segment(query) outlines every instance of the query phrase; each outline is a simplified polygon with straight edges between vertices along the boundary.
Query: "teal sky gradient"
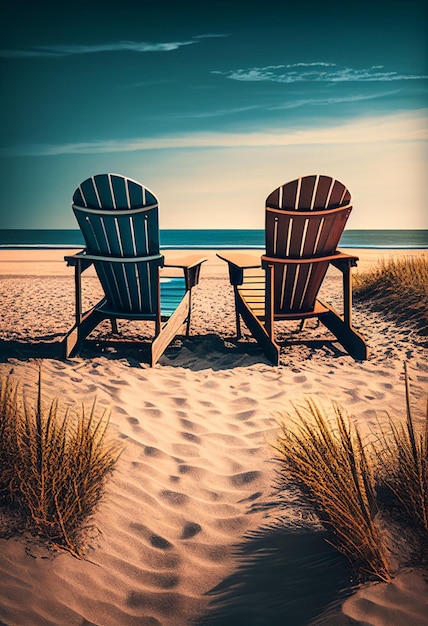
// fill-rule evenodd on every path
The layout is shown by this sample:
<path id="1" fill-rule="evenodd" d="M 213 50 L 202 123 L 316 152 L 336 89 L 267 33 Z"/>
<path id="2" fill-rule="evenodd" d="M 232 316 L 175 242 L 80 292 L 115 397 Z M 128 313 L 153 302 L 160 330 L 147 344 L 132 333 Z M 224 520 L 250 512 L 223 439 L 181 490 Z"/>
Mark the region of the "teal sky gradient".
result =
<path id="1" fill-rule="evenodd" d="M 129 175 L 149 187 L 160 200 L 161 228 L 263 228 L 264 200 L 272 189 L 300 175 L 326 173 L 341 180 L 350 188 L 355 206 L 348 228 L 428 228 L 427 193 L 427 112 L 428 108 L 427 3 L 417 0 L 346 3 L 332 2 L 180 2 L 72 2 L 58 3 L 9 0 L 3 3 L 0 67 L 2 102 L 0 147 L 2 199 L 0 205 L 0 228 L 77 228 L 71 209 L 71 197 L 78 184 L 90 175 L 109 171 Z"/>

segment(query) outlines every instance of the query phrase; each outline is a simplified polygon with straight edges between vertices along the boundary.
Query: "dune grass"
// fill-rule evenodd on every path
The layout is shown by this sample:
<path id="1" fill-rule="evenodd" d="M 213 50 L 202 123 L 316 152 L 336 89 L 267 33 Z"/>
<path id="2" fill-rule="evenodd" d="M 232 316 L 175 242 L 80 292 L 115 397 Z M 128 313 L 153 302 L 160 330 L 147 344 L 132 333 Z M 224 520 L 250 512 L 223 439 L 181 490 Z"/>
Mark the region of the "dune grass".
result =
<path id="1" fill-rule="evenodd" d="M 0 379 L 0 490 L 1 504 L 18 509 L 23 516 L 25 529 L 41 538 L 78 556 L 84 530 L 102 495 L 106 477 L 112 470 L 120 452 L 116 443 L 107 440 L 106 433 L 108 418 L 104 412 L 99 418 L 96 414 L 95 400 L 89 411 L 84 407 L 79 411 L 72 413 L 70 409 L 61 409 L 57 397 L 50 401 L 42 397 L 41 373 L 39 373 L 37 400 L 31 404 L 23 393 L 19 383 L 10 376 Z"/>
<path id="2" fill-rule="evenodd" d="M 309 398 L 304 406 L 296 409 L 297 420 L 293 420 L 293 428 L 288 428 L 283 422 L 276 450 L 279 454 L 279 473 L 281 478 L 287 480 L 291 478 L 297 483 L 313 506 L 324 526 L 328 529 L 331 542 L 352 561 L 359 561 L 362 569 L 384 581 L 391 581 L 392 574 L 387 555 L 381 539 L 381 535 L 377 519 L 378 509 L 375 490 L 375 479 L 373 470 L 357 429 L 345 414 L 338 404 L 333 403 L 334 418 L 327 416 L 318 404 Z"/>
<path id="3" fill-rule="evenodd" d="M 405 423 L 397 424 L 389 420 L 390 431 L 381 430 L 373 442 L 363 445 L 358 429 L 339 405 L 332 403 L 333 415 L 327 415 L 314 400 L 308 400 L 305 406 L 296 409 L 296 415 L 291 428 L 282 423 L 279 437 L 275 448 L 278 454 L 280 486 L 285 481 L 295 481 L 314 508 L 321 522 L 328 532 L 329 541 L 358 566 L 362 574 L 368 574 L 389 583 L 395 575 L 396 561 L 391 553 L 391 543 L 385 530 L 393 508 L 395 521 L 402 525 L 402 536 L 408 536 L 409 531 L 415 530 L 413 550 L 418 559 L 425 560 L 428 540 L 428 409 L 424 428 L 420 431 L 415 428 L 410 409 L 409 383 L 406 369 L 406 391 L 407 413 Z M 385 498 L 386 490 L 394 496 Z"/>
<path id="4" fill-rule="evenodd" d="M 407 257 L 380 261 L 378 265 L 370 271 L 361 273 L 354 273 L 354 293 L 357 300 L 362 298 L 373 310 L 380 310 L 401 323 L 409 323 L 419 331 L 424 336 L 428 335 L 428 255 L 422 255 L 415 258 Z"/>
<path id="5" fill-rule="evenodd" d="M 416 431 L 411 414 L 409 380 L 405 363 L 405 378 L 407 415 L 405 423 L 395 424 L 393 420 L 389 417 L 389 433 L 381 429 L 381 449 L 377 471 L 377 481 L 380 487 L 387 488 L 394 496 L 400 505 L 399 511 L 409 524 L 423 532 L 428 539 L 428 398 L 424 426 L 422 430 Z"/>

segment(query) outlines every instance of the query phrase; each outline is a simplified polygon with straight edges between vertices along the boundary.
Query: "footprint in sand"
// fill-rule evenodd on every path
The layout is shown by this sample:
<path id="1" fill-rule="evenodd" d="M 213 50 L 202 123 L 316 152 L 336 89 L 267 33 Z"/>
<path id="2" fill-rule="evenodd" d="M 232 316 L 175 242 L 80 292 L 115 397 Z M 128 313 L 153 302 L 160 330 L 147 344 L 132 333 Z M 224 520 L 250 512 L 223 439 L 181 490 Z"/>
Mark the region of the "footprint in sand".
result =
<path id="1" fill-rule="evenodd" d="M 253 409 L 258 406 L 258 401 L 252 397 L 240 397 L 232 401 L 231 404 L 234 411 L 239 411 L 239 410 L 243 411 Z"/>
<path id="2" fill-rule="evenodd" d="M 236 414 L 236 419 L 243 421 L 245 421 L 253 417 L 256 413 L 257 412 L 253 409 L 251 410 L 243 411 Z"/>
<path id="3" fill-rule="evenodd" d="M 146 417 L 159 418 L 163 417 L 163 412 L 160 410 L 156 408 L 147 408 L 146 407 L 145 412 Z"/>
<path id="4" fill-rule="evenodd" d="M 230 476 L 230 481 L 234 486 L 239 487 L 246 485 L 252 482 L 258 478 L 262 476 L 262 472 L 258 471 L 251 471 L 242 473 Z"/>
<path id="5" fill-rule="evenodd" d="M 166 539 L 160 536 L 154 534 L 150 538 L 150 542 L 153 547 L 164 550 L 169 550 L 173 548 L 173 545 Z"/>
<path id="6" fill-rule="evenodd" d="M 194 422 L 190 420 L 183 418 L 181 419 L 180 419 L 182 426 L 189 431 L 190 430 L 194 430 L 195 426 Z"/>
<path id="7" fill-rule="evenodd" d="M 187 398 L 183 397 L 171 397 L 172 401 L 174 402 L 177 407 L 187 407 L 188 403 L 188 402 Z"/>
<path id="8" fill-rule="evenodd" d="M 181 506 L 187 504 L 190 498 L 185 494 L 173 491 L 168 490 L 164 490 L 159 493 L 160 497 L 167 501 L 170 504 L 176 506 Z"/>
<path id="9" fill-rule="evenodd" d="M 181 537 L 181 539 L 188 539 L 193 537 L 199 533 L 202 529 L 200 525 L 198 523 L 192 522 L 188 522 L 184 525 Z"/>
<path id="10" fill-rule="evenodd" d="M 164 574 L 166 573 L 150 573 L 150 582 L 154 587 L 158 587 L 161 589 L 171 589 L 177 587 L 179 583 L 180 579 L 178 575 L 170 573 Z"/>
<path id="11" fill-rule="evenodd" d="M 187 474 L 198 480 L 200 480 L 205 476 L 206 472 L 205 470 L 199 467 L 194 466 L 186 464 L 181 464 L 178 466 L 178 470 L 181 475 Z"/>
<path id="12" fill-rule="evenodd" d="M 201 442 L 200 438 L 192 433 L 186 432 L 182 432 L 181 435 L 185 440 L 195 443 L 199 444 Z"/>
<path id="13" fill-rule="evenodd" d="M 155 447 L 150 446 L 146 446 L 144 450 L 144 453 L 146 456 L 159 458 L 160 457 L 164 456 L 164 453 L 157 448 Z"/>

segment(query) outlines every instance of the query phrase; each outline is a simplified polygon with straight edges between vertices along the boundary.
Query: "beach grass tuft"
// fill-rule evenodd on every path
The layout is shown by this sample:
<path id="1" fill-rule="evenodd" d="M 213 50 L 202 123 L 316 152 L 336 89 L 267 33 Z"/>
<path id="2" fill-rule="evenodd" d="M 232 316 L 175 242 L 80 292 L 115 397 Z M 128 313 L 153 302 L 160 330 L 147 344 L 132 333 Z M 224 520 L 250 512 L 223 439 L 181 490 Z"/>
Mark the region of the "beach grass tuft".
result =
<path id="1" fill-rule="evenodd" d="M 69 408 L 61 409 L 57 398 L 45 400 L 42 393 L 41 371 L 40 370 L 36 402 L 31 403 L 25 395 L 17 381 L 10 376 L 0 379 L 0 460 L 1 466 L 0 491 L 1 503 L 18 508 L 24 515 L 26 529 L 52 544 L 65 549 L 78 556 L 83 531 L 101 498 L 106 477 L 111 472 L 120 453 L 117 444 L 107 439 L 106 432 L 109 419 L 105 411 L 98 417 L 95 400 L 89 409 L 83 406 L 80 411 L 72 412 Z"/>
<path id="2" fill-rule="evenodd" d="M 395 424 L 393 420 L 389 418 L 390 433 L 380 428 L 381 451 L 378 455 L 377 478 L 378 483 L 381 488 L 386 488 L 398 501 L 400 514 L 403 519 L 428 537 L 428 399 L 424 426 L 417 430 L 412 419 L 409 379 L 406 363 L 405 366 L 406 412 L 406 423 Z"/>
<path id="3" fill-rule="evenodd" d="M 313 506 L 321 522 L 329 532 L 330 542 L 350 559 L 359 565 L 361 573 L 367 573 L 385 582 L 391 581 L 398 564 L 393 554 L 394 541 L 388 528 L 388 521 L 394 520 L 394 527 L 399 536 L 410 538 L 412 559 L 422 563 L 426 561 L 428 538 L 428 405 L 423 427 L 417 428 L 411 413 L 409 377 L 405 363 L 406 417 L 398 424 L 389 418 L 389 431 L 379 425 L 379 433 L 374 433 L 371 441 L 364 445 L 357 427 L 338 404 L 332 403 L 332 414 L 327 414 L 313 399 L 308 399 L 303 407 L 295 407 L 296 416 L 280 414 L 280 434 L 275 448 L 278 454 L 280 486 L 291 480 L 295 482 Z"/>
<path id="4" fill-rule="evenodd" d="M 297 419 L 292 419 L 292 429 L 282 423 L 278 443 L 274 446 L 279 455 L 279 474 L 282 480 L 295 480 L 313 506 L 322 523 L 329 532 L 329 541 L 352 561 L 358 561 L 362 570 L 384 581 L 391 582 L 392 574 L 387 552 L 381 539 L 375 484 L 375 475 L 357 429 L 338 404 L 332 403 L 334 415 L 330 418 L 315 401 L 309 398 L 304 406 L 295 408 Z M 290 414 L 286 422 L 290 424 Z"/>
<path id="5" fill-rule="evenodd" d="M 428 335 L 428 255 L 422 255 L 415 258 L 411 257 L 404 257 L 400 259 L 392 258 L 387 261 L 382 260 L 369 272 L 355 273 L 354 278 L 354 293 L 357 299 L 363 299 L 373 310 L 381 310 L 401 323 L 409 323 L 423 335 Z"/>

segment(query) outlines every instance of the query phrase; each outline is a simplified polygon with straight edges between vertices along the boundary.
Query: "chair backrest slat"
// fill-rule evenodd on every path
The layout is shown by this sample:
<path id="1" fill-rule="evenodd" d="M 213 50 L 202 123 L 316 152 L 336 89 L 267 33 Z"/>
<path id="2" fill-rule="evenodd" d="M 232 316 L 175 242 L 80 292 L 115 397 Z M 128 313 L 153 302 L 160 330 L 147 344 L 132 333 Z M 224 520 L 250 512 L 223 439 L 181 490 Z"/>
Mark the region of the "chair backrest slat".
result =
<path id="1" fill-rule="evenodd" d="M 348 191 L 343 184 L 338 181 L 334 181 L 334 183 L 330 198 L 329 204 L 332 208 L 338 206 L 343 206 L 343 204 L 349 204 L 350 200 L 350 195 Z"/>
<path id="2" fill-rule="evenodd" d="M 299 188 L 299 195 L 296 210 L 310 210 L 312 207 L 312 200 L 314 195 L 315 187 L 316 189 L 317 176 L 306 176 L 299 180 L 300 183 Z"/>
<path id="3" fill-rule="evenodd" d="M 295 180 L 286 186 L 282 186 L 278 191 L 279 198 L 278 199 L 279 203 L 277 204 L 278 208 L 293 210 L 295 209 L 298 189 L 299 181 Z"/>
<path id="4" fill-rule="evenodd" d="M 329 208 L 330 192 L 334 183 L 331 177 L 325 176 L 319 176 L 318 183 L 313 204 L 313 210 L 315 211 Z"/>
<path id="5" fill-rule="evenodd" d="M 93 176 L 82 183 L 76 191 L 73 197 L 73 201 L 80 206 L 87 207 L 97 208 L 101 208 L 101 201 L 99 197 L 97 188 Z"/>

